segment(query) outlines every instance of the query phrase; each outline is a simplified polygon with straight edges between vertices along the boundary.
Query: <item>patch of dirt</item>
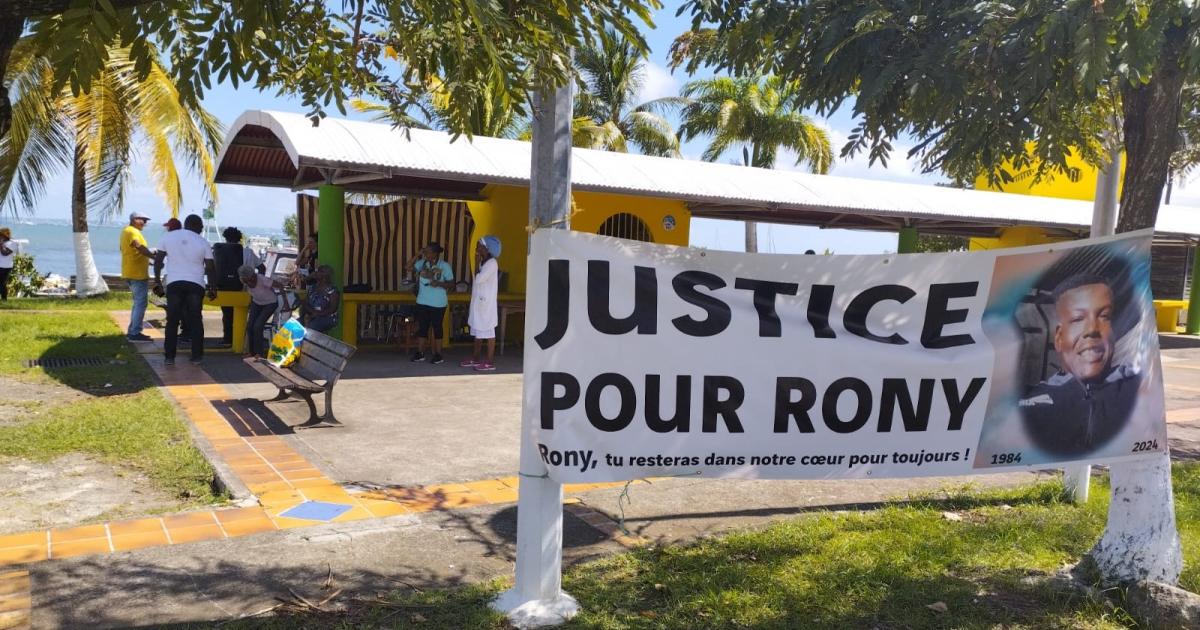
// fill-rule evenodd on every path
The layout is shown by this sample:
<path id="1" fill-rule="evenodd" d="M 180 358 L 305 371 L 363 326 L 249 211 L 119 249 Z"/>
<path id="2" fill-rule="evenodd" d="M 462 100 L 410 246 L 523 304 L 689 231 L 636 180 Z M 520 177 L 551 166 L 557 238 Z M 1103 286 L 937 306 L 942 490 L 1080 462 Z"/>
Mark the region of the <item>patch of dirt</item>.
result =
<path id="1" fill-rule="evenodd" d="M 91 399 L 92 397 L 68 386 L 59 383 L 42 380 L 28 381 L 6 376 L 0 376 L 0 389 L 4 394 L 4 398 L 0 401 L 0 405 L 7 405 L 25 402 L 34 402 L 40 405 L 48 405 L 64 403 L 82 399 Z"/>
<path id="2" fill-rule="evenodd" d="M 52 382 L 31 382 L 10 377 L 0 376 L 0 392 L 4 393 L 0 401 L 0 427 L 25 423 L 36 412 L 47 407 L 92 398 L 90 396 L 70 387 Z"/>
<path id="3" fill-rule="evenodd" d="M 178 507 L 179 503 L 166 493 L 154 489 L 143 476 L 92 460 L 82 454 L 70 454 L 47 463 L 16 459 L 0 459 L 0 534 L 74 525 L 90 521 L 128 518 Z"/>

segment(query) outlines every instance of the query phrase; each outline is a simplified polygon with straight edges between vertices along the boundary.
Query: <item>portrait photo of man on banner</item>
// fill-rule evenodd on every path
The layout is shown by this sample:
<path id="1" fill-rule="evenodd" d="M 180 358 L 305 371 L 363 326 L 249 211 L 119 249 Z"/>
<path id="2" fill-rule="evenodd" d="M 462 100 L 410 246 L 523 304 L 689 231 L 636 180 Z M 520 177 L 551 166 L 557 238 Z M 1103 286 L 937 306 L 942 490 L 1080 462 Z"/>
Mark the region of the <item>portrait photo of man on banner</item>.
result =
<path id="1" fill-rule="evenodd" d="M 1149 287 L 1149 239 L 1119 241 L 1053 251 L 998 257 L 984 328 L 997 350 L 997 365 L 1015 366 L 1015 371 L 998 369 L 975 461 L 977 467 L 1113 458 L 1164 449 L 1162 387 L 1156 328 Z"/>

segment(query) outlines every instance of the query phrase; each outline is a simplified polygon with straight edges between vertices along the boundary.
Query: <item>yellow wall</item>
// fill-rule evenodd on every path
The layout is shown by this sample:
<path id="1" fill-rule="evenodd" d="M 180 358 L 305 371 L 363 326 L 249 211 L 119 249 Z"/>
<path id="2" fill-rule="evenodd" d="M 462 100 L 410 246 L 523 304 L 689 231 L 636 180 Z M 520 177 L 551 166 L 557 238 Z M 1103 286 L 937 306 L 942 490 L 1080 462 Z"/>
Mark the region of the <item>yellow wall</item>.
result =
<path id="1" fill-rule="evenodd" d="M 986 250 L 1053 243 L 1069 239 L 1061 237 L 1051 237 L 1046 235 L 1042 229 L 1034 226 L 1015 226 L 1001 230 L 999 238 L 970 238 L 969 249 L 973 251 L 980 250 Z"/>
<path id="2" fill-rule="evenodd" d="M 1098 176 L 1098 169 L 1085 163 L 1078 155 L 1073 152 L 1067 161 L 1068 166 L 1080 169 L 1080 178 L 1074 182 L 1064 175 L 1048 175 L 1035 185 L 1033 176 L 995 187 L 989 186 L 986 176 L 976 178 L 975 189 L 998 191 L 1008 193 L 1091 201 L 1094 197 Z M 1040 228 L 1029 226 L 1017 226 L 1003 230 L 999 238 L 970 238 L 969 250 L 983 250 L 1044 244 L 1069 240 L 1062 237 L 1047 237 Z M 1122 155 L 1121 173 L 1123 177 L 1125 162 Z M 1031 143 L 1028 148 L 1032 152 L 1033 147 Z"/>
<path id="3" fill-rule="evenodd" d="M 526 278 L 526 262 L 528 254 L 527 226 L 529 214 L 529 194 L 527 188 L 495 185 L 485 189 L 485 200 L 467 202 L 475 223 L 472 243 L 489 234 L 498 236 L 502 243 L 502 253 L 499 260 L 501 270 L 508 274 L 507 292 L 524 293 Z M 571 228 L 583 232 L 595 233 L 606 219 L 615 214 L 625 212 L 635 215 L 646 223 L 656 243 L 687 246 L 689 236 L 690 214 L 683 202 L 675 200 L 576 191 L 573 195 L 575 206 L 571 221 Z M 675 218 L 675 229 L 667 231 L 664 226 L 664 218 L 669 214 Z"/>
<path id="4" fill-rule="evenodd" d="M 580 232 L 596 233 L 604 221 L 613 215 L 624 212 L 635 215 L 645 222 L 651 233 L 655 243 L 661 244 L 687 246 L 689 241 L 690 215 L 684 202 L 676 200 L 585 192 L 574 192 L 573 196 L 577 212 L 572 215 L 571 222 L 572 228 Z M 664 226 L 664 218 L 668 215 L 675 217 L 675 226 L 673 230 L 667 231 Z"/>
<path id="5" fill-rule="evenodd" d="M 1085 162 L 1073 151 L 1067 161 L 1068 167 L 1079 168 L 1080 178 L 1073 182 L 1064 174 L 1055 176 L 1048 174 L 1036 185 L 1032 176 L 994 187 L 988 185 L 987 177 L 982 175 L 975 180 L 975 187 L 979 190 L 992 190 L 1010 193 L 1093 201 L 1098 177 L 1098 169 Z M 1122 155 L 1121 174 L 1123 179 L 1125 161 Z M 1036 162 L 1029 170 L 1036 169 Z M 1006 163 L 1005 167 L 1011 169 L 1011 165 Z M 1032 143 L 1029 148 L 1032 152 Z"/>
<path id="6" fill-rule="evenodd" d="M 527 225 L 529 212 L 528 190 L 520 187 L 492 186 L 485 190 L 486 200 L 467 202 L 474 221 L 473 244 L 486 235 L 495 235 L 501 240 L 502 250 L 499 260 L 499 268 L 507 274 L 507 292 L 524 294 L 528 251 Z M 474 250 L 472 246 L 471 260 L 474 266 Z"/>

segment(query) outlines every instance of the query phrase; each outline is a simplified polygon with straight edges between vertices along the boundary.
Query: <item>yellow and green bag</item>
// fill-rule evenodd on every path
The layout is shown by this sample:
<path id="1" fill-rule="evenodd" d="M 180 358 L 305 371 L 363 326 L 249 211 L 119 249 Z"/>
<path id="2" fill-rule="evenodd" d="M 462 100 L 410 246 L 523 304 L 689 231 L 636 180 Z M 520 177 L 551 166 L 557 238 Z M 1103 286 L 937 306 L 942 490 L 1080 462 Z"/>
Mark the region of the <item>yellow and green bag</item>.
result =
<path id="1" fill-rule="evenodd" d="M 299 357 L 305 333 L 305 328 L 297 320 L 293 319 L 288 321 L 276 332 L 271 341 L 267 358 L 270 363 L 279 367 L 285 367 L 291 364 Z"/>

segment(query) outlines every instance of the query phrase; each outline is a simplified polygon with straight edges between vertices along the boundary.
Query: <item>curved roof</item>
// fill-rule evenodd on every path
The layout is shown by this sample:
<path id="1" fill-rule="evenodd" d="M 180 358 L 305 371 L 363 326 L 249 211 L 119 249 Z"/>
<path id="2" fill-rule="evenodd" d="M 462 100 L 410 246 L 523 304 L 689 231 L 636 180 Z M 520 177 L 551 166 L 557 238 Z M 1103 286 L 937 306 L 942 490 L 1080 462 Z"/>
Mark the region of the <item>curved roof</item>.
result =
<path id="1" fill-rule="evenodd" d="M 993 235 L 1000 228 L 1013 225 L 1036 225 L 1069 235 L 1085 235 L 1091 222 L 1092 202 L 804 173 L 574 148 L 571 173 L 573 189 L 674 199 L 686 202 L 694 216 L 890 231 L 907 224 L 936 234 Z M 487 184 L 528 185 L 531 144 L 522 141 L 481 137 L 455 139 L 445 132 L 394 128 L 388 124 L 325 118 L 317 125 L 301 114 L 265 111 L 247 111 L 231 126 L 218 159 L 216 182 L 285 187 L 300 191 L 332 181 L 356 192 L 472 199 L 482 197 Z M 1157 232 L 1164 237 L 1200 238 L 1200 209 L 1164 205 L 1159 214 Z"/>

